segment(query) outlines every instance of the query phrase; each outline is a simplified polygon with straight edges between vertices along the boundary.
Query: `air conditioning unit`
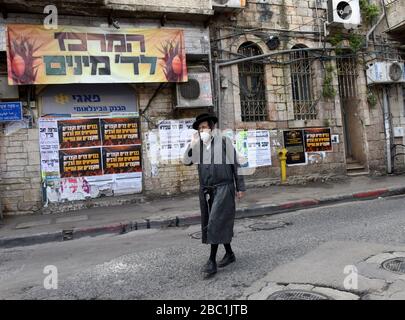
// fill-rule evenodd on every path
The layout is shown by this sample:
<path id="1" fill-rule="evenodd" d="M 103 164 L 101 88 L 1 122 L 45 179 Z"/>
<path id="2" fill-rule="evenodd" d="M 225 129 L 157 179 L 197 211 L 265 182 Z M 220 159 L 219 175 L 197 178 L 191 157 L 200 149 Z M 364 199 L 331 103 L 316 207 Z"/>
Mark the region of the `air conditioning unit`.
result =
<path id="1" fill-rule="evenodd" d="M 214 10 L 223 11 L 239 9 L 243 9 L 246 5 L 246 0 L 212 0 L 212 5 L 214 9 Z"/>
<path id="2" fill-rule="evenodd" d="M 348 0 L 344 1 L 338 0 L 328 0 L 328 20 L 329 24 L 334 25 L 340 25 L 344 24 L 351 25 L 359 25 L 361 22 L 361 18 L 359 0 Z"/>
<path id="3" fill-rule="evenodd" d="M 384 61 L 382 62 L 375 62 L 367 64 L 367 68 L 366 72 L 367 76 L 367 81 L 368 85 L 375 84 L 404 83 L 405 81 L 404 63 L 398 62 Z"/>
<path id="4" fill-rule="evenodd" d="M 188 73 L 188 82 L 180 83 L 176 84 L 176 89 L 177 103 L 176 108 L 209 107 L 213 105 L 212 100 L 211 77 L 209 72 L 201 72 L 197 73 Z"/>

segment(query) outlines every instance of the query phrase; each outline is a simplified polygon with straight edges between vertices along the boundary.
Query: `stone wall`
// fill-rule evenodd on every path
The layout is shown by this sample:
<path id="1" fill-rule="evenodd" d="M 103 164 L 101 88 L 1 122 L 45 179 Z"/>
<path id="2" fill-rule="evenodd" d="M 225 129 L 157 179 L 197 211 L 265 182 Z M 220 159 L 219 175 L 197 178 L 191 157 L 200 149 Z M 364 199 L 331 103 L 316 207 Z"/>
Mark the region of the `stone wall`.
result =
<path id="1" fill-rule="evenodd" d="M 42 197 L 41 193 L 40 170 L 39 141 L 38 129 L 20 129 L 17 133 L 7 136 L 0 134 L 0 178 L 1 176 L 0 195 L 4 214 L 18 214 L 31 213 L 37 211 L 41 208 Z"/>
<path id="2" fill-rule="evenodd" d="M 198 187 L 198 178 L 197 171 L 195 166 L 184 166 L 180 161 L 163 161 L 159 160 L 158 167 L 158 176 L 152 176 L 151 171 L 151 166 L 149 154 L 147 147 L 147 133 L 151 131 L 157 132 L 157 125 L 160 120 L 188 118 L 195 118 L 197 111 L 186 111 L 179 114 L 174 112 L 173 105 L 173 95 L 174 85 L 171 85 L 170 87 L 161 91 L 153 100 L 145 115 L 152 121 L 148 123 L 144 117 L 141 118 L 141 125 L 143 141 L 143 157 L 144 189 L 147 194 L 165 195 L 176 194 L 187 191 L 194 190 Z M 144 109 L 157 87 L 156 85 L 137 85 L 135 89 L 139 92 L 140 110 Z"/>
<path id="3" fill-rule="evenodd" d="M 208 14 L 208 11 L 212 9 L 211 5 L 211 1 L 207 0 L 165 0 L 163 5 L 162 1 L 158 0 L 109 0 L 105 3 L 110 7 L 120 9 L 121 6 L 124 6 L 128 9 L 133 8 L 138 11 L 142 9 L 146 11 L 154 11 L 158 9 L 163 12 L 168 11 L 173 11 L 173 9 L 191 11 L 195 11 L 206 10 Z"/>

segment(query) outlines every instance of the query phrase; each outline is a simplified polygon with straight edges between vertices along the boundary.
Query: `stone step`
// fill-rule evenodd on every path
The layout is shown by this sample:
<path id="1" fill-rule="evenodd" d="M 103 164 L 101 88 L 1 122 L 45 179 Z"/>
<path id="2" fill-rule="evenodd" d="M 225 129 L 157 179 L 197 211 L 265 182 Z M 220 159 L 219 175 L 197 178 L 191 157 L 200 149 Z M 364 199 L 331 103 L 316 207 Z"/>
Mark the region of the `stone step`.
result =
<path id="1" fill-rule="evenodd" d="M 354 170 L 364 170 L 365 168 L 364 166 L 358 163 L 354 163 L 352 164 L 347 164 L 346 168 L 351 171 Z"/>
<path id="2" fill-rule="evenodd" d="M 350 157 L 351 158 L 346 158 L 346 163 L 349 164 L 354 163 L 358 163 L 357 160 L 354 159 Z"/>
<path id="3" fill-rule="evenodd" d="M 350 162 L 346 162 L 346 166 L 347 170 L 364 170 L 365 168 L 362 164 L 357 161 L 354 161 Z"/>
<path id="4" fill-rule="evenodd" d="M 352 171 L 347 171 L 347 175 L 350 176 L 354 177 L 357 176 L 364 176 L 369 175 L 369 172 L 367 171 L 358 171 L 360 172 Z"/>

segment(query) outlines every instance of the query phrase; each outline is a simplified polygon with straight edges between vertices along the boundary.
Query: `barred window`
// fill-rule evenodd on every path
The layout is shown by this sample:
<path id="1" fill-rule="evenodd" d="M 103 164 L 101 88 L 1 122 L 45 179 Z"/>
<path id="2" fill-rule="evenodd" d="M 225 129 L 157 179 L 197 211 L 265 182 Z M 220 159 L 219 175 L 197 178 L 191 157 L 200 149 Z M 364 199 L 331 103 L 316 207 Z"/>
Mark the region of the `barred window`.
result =
<path id="1" fill-rule="evenodd" d="M 343 56 L 337 57 L 336 61 L 339 86 L 339 94 L 341 99 L 344 100 L 352 99 L 357 97 L 357 79 L 358 75 L 357 68 L 357 60 L 355 56 L 350 54 L 349 52 L 345 52 Z"/>
<path id="2" fill-rule="evenodd" d="M 263 62 L 256 60 L 252 61 L 249 61 L 238 64 L 239 74 L 240 99 L 241 101 L 241 111 L 242 121 L 267 121 L 267 114 L 265 92 L 264 69 Z M 246 42 L 239 48 L 238 53 L 246 57 L 258 55 L 262 55 L 262 52 L 258 46 L 251 42 Z"/>
<path id="3" fill-rule="evenodd" d="M 290 63 L 291 73 L 291 78 L 292 94 L 294 110 L 295 120 L 311 120 L 317 118 L 317 112 L 313 98 L 312 85 L 312 77 L 311 66 L 307 51 L 302 50 L 298 51 L 295 51 L 290 54 L 291 64 Z M 295 45 L 292 49 L 306 48 L 304 45 Z"/>

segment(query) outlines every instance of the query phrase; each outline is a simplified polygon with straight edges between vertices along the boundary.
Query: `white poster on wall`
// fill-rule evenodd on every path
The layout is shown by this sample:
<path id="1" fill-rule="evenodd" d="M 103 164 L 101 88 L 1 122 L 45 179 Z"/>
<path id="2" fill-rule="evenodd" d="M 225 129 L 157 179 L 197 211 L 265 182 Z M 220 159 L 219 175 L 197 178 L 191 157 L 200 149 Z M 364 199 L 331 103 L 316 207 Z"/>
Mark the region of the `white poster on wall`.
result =
<path id="1" fill-rule="evenodd" d="M 247 159 L 247 163 L 244 164 L 243 167 L 252 168 L 262 166 L 268 166 L 272 164 L 271 160 L 271 156 L 270 135 L 268 130 L 244 130 L 240 131 L 237 131 L 235 137 L 235 143 L 237 152 L 244 158 Z"/>
<path id="2" fill-rule="evenodd" d="M 41 119 L 39 120 L 40 142 L 40 147 L 48 146 L 52 145 L 53 146 L 59 146 L 58 127 L 57 120 L 51 119 Z"/>
<path id="3" fill-rule="evenodd" d="M 49 173 L 53 172 L 59 175 L 59 157 L 58 150 L 41 150 L 41 167 L 43 172 Z"/>
<path id="4" fill-rule="evenodd" d="M 169 120 L 164 120 L 159 123 L 159 137 L 160 143 L 161 145 L 170 143 L 171 127 L 171 121 Z"/>
<path id="5" fill-rule="evenodd" d="M 192 119 L 183 119 L 179 120 L 164 120 L 159 123 L 159 133 L 160 155 L 160 160 L 177 160 L 181 159 L 186 149 L 188 144 L 191 142 L 192 136 L 196 131 L 192 127 L 194 120 Z"/>

